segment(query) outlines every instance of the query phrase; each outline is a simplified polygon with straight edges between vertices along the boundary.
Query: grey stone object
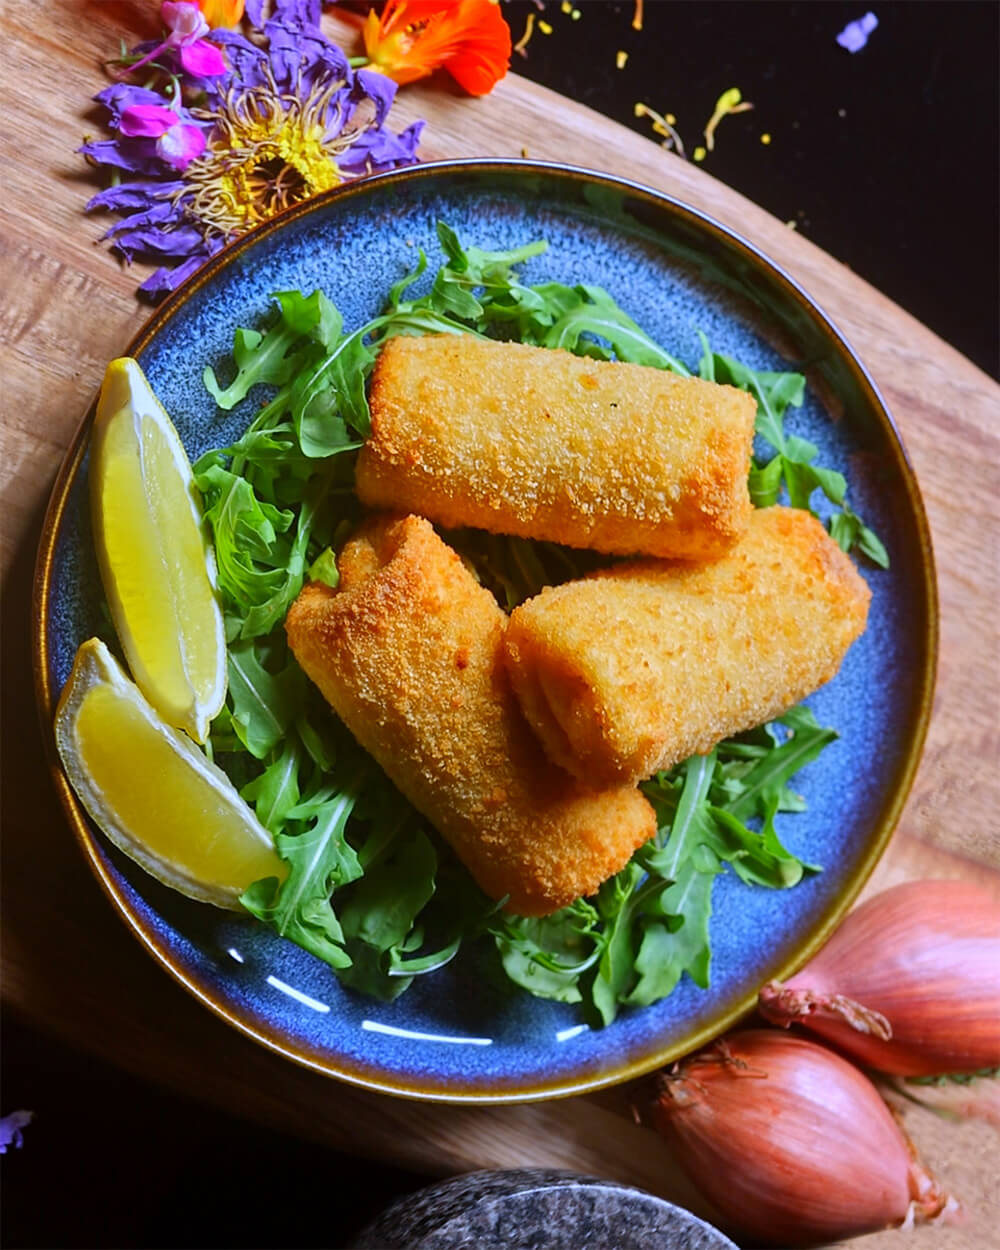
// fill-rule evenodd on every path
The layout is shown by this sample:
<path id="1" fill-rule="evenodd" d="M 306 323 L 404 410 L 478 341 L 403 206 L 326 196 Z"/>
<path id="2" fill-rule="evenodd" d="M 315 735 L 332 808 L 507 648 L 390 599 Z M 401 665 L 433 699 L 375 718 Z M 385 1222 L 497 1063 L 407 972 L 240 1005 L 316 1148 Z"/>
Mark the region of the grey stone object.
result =
<path id="1" fill-rule="evenodd" d="M 593 1177 L 563 1171 L 533 1168 L 468 1173 L 424 1189 L 395 1202 L 362 1231 L 350 1250 L 617 1250 L 739 1250 L 730 1239 L 696 1216 L 645 1191 Z"/>

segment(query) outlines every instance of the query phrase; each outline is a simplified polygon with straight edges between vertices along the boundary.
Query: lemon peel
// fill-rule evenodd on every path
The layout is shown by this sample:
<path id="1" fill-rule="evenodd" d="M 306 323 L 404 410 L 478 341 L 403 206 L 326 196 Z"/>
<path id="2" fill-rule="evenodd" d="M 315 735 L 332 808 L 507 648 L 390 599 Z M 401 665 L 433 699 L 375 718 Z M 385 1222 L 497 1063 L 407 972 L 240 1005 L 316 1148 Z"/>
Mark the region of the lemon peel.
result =
<path id="1" fill-rule="evenodd" d="M 283 880 L 288 870 L 275 851 L 272 838 L 228 778 L 185 734 L 167 725 L 145 699 L 102 641 L 94 637 L 81 644 L 57 707 L 54 724 L 56 745 L 69 781 L 85 809 L 114 845 L 161 882 L 196 900 L 240 911 L 239 895 L 255 881 L 272 876 Z"/>
<path id="2" fill-rule="evenodd" d="M 96 552 L 113 621 L 133 678 L 154 708 L 173 727 L 183 729 L 199 742 L 206 741 L 210 721 L 221 709 L 225 698 L 227 665 L 223 619 L 216 595 L 214 554 L 205 534 L 191 465 L 176 429 L 136 361 L 125 356 L 109 363 L 100 392 L 91 440 L 90 479 L 91 508 Z"/>

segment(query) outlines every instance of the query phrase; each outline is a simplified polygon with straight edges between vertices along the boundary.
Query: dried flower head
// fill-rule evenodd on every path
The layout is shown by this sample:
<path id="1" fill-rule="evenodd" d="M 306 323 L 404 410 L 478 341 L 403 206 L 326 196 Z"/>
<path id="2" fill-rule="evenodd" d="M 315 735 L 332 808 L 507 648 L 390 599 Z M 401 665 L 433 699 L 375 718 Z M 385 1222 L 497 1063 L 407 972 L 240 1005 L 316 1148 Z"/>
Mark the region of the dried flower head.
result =
<path id="1" fill-rule="evenodd" d="M 209 30 L 198 5 L 168 2 L 162 6 L 169 34 L 159 45 L 141 47 L 122 61 L 127 70 L 143 66 L 152 77 L 145 87 L 118 81 L 95 97 L 108 111 L 113 138 L 87 143 L 80 150 L 92 163 L 113 169 L 115 183 L 89 200 L 87 209 L 108 209 L 123 215 L 104 235 L 127 260 L 139 255 L 168 261 L 139 287 L 147 294 L 173 289 L 227 242 L 280 211 L 355 176 L 415 163 L 422 121 L 395 135 L 385 126 L 396 84 L 372 70 L 353 70 L 344 52 L 321 33 L 319 0 L 276 0 L 273 16 L 264 22 L 260 0 L 246 4 L 249 32 L 211 29 L 211 47 L 222 69 L 216 74 L 205 55 L 190 55 Z"/>

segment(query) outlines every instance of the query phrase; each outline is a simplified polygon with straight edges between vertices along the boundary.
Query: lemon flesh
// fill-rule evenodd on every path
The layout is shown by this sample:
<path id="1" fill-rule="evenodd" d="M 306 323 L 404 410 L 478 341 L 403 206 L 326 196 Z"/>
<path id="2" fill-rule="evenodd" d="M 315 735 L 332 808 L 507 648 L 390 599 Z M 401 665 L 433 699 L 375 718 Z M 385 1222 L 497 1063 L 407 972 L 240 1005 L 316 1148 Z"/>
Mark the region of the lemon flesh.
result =
<path id="1" fill-rule="evenodd" d="M 116 846 L 162 882 L 195 899 L 239 911 L 238 895 L 257 879 L 287 876 L 287 865 L 278 858 L 270 835 L 226 776 L 184 735 L 166 724 L 125 674 L 102 641 L 95 638 L 81 644 L 55 716 L 55 739 L 67 776 L 88 813 Z"/>
<path id="2" fill-rule="evenodd" d="M 191 465 L 175 428 L 135 360 L 120 357 L 108 366 L 100 393 L 91 444 L 90 485 L 95 543 L 105 591 L 116 630 L 134 679 L 150 703 L 170 725 L 186 730 L 197 742 L 205 742 L 210 721 L 221 710 L 226 691 L 226 651 L 222 616 L 215 592 L 214 556 L 205 538 Z"/>

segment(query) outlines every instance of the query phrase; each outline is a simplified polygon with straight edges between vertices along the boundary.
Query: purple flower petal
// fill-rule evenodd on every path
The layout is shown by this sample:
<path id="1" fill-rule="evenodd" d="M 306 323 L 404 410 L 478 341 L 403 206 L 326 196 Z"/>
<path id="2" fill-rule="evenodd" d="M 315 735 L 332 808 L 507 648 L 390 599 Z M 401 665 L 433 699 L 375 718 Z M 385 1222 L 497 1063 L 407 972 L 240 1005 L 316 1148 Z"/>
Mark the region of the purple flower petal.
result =
<path id="1" fill-rule="evenodd" d="M 363 133 L 339 159 L 338 165 L 344 172 L 357 175 L 391 169 L 418 162 L 416 152 L 425 123 L 418 120 L 397 136 L 386 130 L 369 130 Z"/>
<path id="2" fill-rule="evenodd" d="M 287 24 L 307 28 L 319 29 L 321 14 L 321 0 L 276 0 L 272 20 L 277 20 Z"/>
<path id="3" fill-rule="evenodd" d="M 111 239 L 116 247 L 120 245 L 120 239 L 124 237 L 137 237 L 139 231 L 147 231 L 150 227 L 166 233 L 168 228 L 180 227 L 183 223 L 184 216 L 182 207 L 172 202 L 154 202 L 141 212 L 137 212 L 114 224 L 103 234 L 102 239 Z"/>
<path id="4" fill-rule="evenodd" d="M 147 294 L 157 295 L 174 290 L 201 267 L 210 256 L 215 254 L 222 246 L 221 241 L 214 246 L 208 245 L 205 250 L 194 254 L 174 268 L 162 267 L 156 271 L 140 285 L 139 290 Z"/>
<path id="5" fill-rule="evenodd" d="M 302 60 L 302 54 L 295 33 L 279 23 L 269 22 L 265 28 L 268 35 L 268 60 L 276 85 L 283 91 L 289 91 L 294 88 L 296 73 Z"/>
<path id="6" fill-rule="evenodd" d="M 298 95 L 308 94 L 319 80 L 328 76 L 350 84 L 353 76 L 345 53 L 322 34 L 317 25 L 308 20 L 302 20 L 302 16 L 293 4 L 293 11 L 286 17 L 284 11 L 264 25 L 268 41 L 268 54 L 276 81 L 283 89 Z"/>
<path id="7" fill-rule="evenodd" d="M 163 164 L 155 152 L 155 144 L 145 139 L 126 139 L 124 140 L 104 140 L 82 145 L 77 152 L 99 164 L 147 175 L 163 174 Z"/>
<path id="8" fill-rule="evenodd" d="M 111 125 L 118 128 L 122 111 L 128 108 L 140 106 L 161 106 L 165 103 L 163 96 L 154 91 L 124 83 L 115 83 L 94 96 L 94 100 L 108 109 L 111 114 Z"/>
<path id="9" fill-rule="evenodd" d="M 246 0 L 245 9 L 245 14 L 253 26 L 260 28 L 263 24 L 263 0 Z"/>
<path id="10" fill-rule="evenodd" d="M 158 201 L 170 197 L 174 192 L 182 190 L 185 185 L 182 179 L 174 182 L 154 181 L 134 181 L 122 183 L 108 188 L 94 195 L 86 204 L 85 210 L 108 209 L 123 212 L 148 208 Z"/>
<path id="11" fill-rule="evenodd" d="M 848 23 L 836 38 L 837 43 L 853 54 L 863 48 L 867 43 L 869 34 L 877 27 L 878 21 L 874 13 L 868 12 L 861 18 Z"/>
<path id="12" fill-rule="evenodd" d="M 261 80 L 260 69 L 267 61 L 267 55 L 265 51 L 252 43 L 237 31 L 221 30 L 213 31 L 213 41 L 224 48 L 230 67 L 229 78 L 238 80 L 248 86 L 259 85 Z"/>
<path id="13" fill-rule="evenodd" d="M 362 69 L 357 72 L 356 76 L 358 87 L 375 103 L 375 123 L 379 126 L 383 125 L 392 104 L 397 90 L 397 84 L 383 74 L 370 70 Z"/>
<path id="14" fill-rule="evenodd" d="M 173 127 L 164 133 L 157 141 L 157 152 L 165 162 L 178 171 L 182 171 L 205 150 L 207 140 L 202 130 L 197 125 L 181 124 Z"/>
<path id="15" fill-rule="evenodd" d="M 166 257 L 187 257 L 204 243 L 202 233 L 193 226 L 183 226 L 169 230 L 153 226 L 124 231 L 117 235 L 112 244 L 129 259 L 137 255 L 152 255 Z"/>
<path id="16" fill-rule="evenodd" d="M 0 1154 L 6 1154 L 9 1148 L 20 1148 L 23 1143 L 22 1129 L 28 1125 L 34 1117 L 34 1112 L 26 1110 L 16 1110 L 1 1118 L 0 1119 Z"/>
<path id="17" fill-rule="evenodd" d="M 217 77 L 226 73 L 227 67 L 222 54 L 218 47 L 206 40 L 201 40 L 192 44 L 183 46 L 179 50 L 179 59 L 185 72 L 197 78 Z"/>
<path id="18" fill-rule="evenodd" d="M 122 134 L 132 137 L 149 137 L 158 138 L 180 121 L 178 115 L 174 110 L 158 104 L 133 104 L 123 110 L 119 120 L 119 129 Z"/>

